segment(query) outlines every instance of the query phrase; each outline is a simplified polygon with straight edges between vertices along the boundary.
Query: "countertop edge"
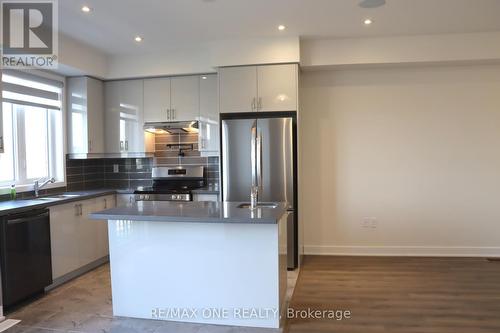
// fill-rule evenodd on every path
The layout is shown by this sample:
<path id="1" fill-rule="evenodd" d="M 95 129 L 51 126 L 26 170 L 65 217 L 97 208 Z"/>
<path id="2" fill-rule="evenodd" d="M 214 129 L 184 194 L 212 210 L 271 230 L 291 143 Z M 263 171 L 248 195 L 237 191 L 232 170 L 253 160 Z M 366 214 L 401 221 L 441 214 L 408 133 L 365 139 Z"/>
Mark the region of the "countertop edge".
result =
<path id="1" fill-rule="evenodd" d="M 89 215 L 90 218 L 96 220 L 107 220 L 136 221 L 136 222 L 173 223 L 177 222 L 184 223 L 197 223 L 220 224 L 248 224 L 271 225 L 277 225 L 279 222 L 282 216 L 278 219 L 270 218 L 250 219 L 240 218 L 205 218 L 185 217 L 179 216 L 175 217 L 171 216 L 153 216 L 149 215 L 133 216 L 129 216 L 106 214 L 94 213 Z"/>
<path id="2" fill-rule="evenodd" d="M 196 189 L 198 190 L 192 190 L 192 193 L 195 194 L 204 194 L 219 195 L 220 193 L 220 191 L 218 190 L 200 189 Z"/>
<path id="3" fill-rule="evenodd" d="M 128 194 L 126 193 L 120 193 L 119 190 L 111 190 L 107 189 L 105 190 L 92 190 L 88 192 L 90 193 L 85 193 L 82 191 L 64 192 L 64 194 L 73 194 L 84 193 L 82 194 L 77 197 L 72 197 L 59 200 L 52 201 L 48 201 L 37 203 L 33 203 L 31 200 L 35 201 L 35 198 L 31 199 L 20 199 L 17 201 L 26 201 L 26 206 L 10 208 L 10 209 L 0 210 L 0 217 L 3 216 L 16 213 L 21 212 L 28 210 L 35 209 L 48 208 L 54 206 L 91 199 L 108 195 L 119 194 Z M 47 197 L 54 196 L 58 194 L 44 196 Z M 3 202 L 9 202 L 8 200 Z"/>

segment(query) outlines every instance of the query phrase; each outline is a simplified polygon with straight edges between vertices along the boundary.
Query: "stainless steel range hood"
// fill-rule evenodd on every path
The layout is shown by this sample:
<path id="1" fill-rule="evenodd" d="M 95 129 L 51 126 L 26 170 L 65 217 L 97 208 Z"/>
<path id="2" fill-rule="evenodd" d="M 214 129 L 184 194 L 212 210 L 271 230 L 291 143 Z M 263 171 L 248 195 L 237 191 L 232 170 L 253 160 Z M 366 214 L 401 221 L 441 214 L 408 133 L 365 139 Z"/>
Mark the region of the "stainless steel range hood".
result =
<path id="1" fill-rule="evenodd" d="M 144 124 L 144 130 L 151 133 L 158 134 L 164 133 L 175 134 L 198 133 L 199 126 L 198 121 L 180 121 L 178 122 L 148 122 Z"/>

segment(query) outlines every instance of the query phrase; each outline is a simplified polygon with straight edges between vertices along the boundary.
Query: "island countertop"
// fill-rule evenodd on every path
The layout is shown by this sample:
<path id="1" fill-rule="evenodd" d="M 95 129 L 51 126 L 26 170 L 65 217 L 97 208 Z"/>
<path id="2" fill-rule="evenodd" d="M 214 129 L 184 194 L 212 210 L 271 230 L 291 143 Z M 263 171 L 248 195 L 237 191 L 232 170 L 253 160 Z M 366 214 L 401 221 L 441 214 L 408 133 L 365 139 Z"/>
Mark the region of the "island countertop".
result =
<path id="1" fill-rule="evenodd" d="M 180 222 L 203 223 L 229 223 L 270 224 L 277 224 L 287 211 L 287 207 L 286 203 L 278 203 L 276 208 L 271 208 L 259 207 L 254 210 L 247 208 L 239 208 L 240 202 L 186 202 L 164 201 L 141 201 L 134 204 L 123 207 L 117 207 L 90 214 L 90 218 L 98 220 L 118 220 L 139 221 L 162 222 Z"/>

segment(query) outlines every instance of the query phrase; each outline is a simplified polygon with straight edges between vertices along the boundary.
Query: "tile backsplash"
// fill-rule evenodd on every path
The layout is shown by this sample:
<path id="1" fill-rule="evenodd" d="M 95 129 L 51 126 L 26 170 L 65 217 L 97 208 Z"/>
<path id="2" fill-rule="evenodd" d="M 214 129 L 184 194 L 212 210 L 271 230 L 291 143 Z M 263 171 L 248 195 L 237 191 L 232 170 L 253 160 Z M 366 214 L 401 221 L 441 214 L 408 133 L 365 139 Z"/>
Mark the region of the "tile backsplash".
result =
<path id="1" fill-rule="evenodd" d="M 219 157 L 203 157 L 198 149 L 198 134 L 156 134 L 155 139 L 155 150 L 153 164 L 155 166 L 168 166 L 183 165 L 204 166 L 208 184 L 215 184 L 219 182 Z M 179 149 L 175 147 L 170 148 L 166 146 L 169 144 L 173 144 L 192 145 L 193 150 L 184 150 L 184 156 L 179 156 Z"/>
<path id="2" fill-rule="evenodd" d="M 66 167 L 67 173 L 67 190 L 72 191 L 89 190 L 94 189 L 105 188 L 122 189 L 135 188 L 139 186 L 149 186 L 152 184 L 151 175 L 152 159 L 148 158 L 100 158 L 98 159 L 68 159 Z"/>
<path id="3" fill-rule="evenodd" d="M 101 188 L 126 189 L 135 188 L 139 186 L 151 186 L 152 182 L 151 175 L 152 166 L 170 166 L 181 165 L 204 166 L 208 185 L 219 184 L 219 157 L 203 157 L 198 149 L 198 134 L 156 134 L 155 139 L 155 152 L 153 158 L 109 158 L 87 159 L 67 159 L 66 169 L 67 173 L 67 191 L 75 191 L 97 189 Z M 167 147 L 168 144 L 178 144 L 187 145 L 188 149 L 184 150 L 184 156 L 180 156 L 178 147 Z"/>

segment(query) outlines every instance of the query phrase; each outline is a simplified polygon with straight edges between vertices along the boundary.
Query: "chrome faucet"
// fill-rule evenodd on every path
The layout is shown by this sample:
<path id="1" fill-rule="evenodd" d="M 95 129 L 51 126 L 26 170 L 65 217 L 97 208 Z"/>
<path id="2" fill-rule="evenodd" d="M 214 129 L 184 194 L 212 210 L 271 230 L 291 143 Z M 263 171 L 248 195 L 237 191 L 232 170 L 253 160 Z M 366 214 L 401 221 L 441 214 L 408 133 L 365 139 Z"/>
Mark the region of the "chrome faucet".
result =
<path id="1" fill-rule="evenodd" d="M 52 178 L 48 179 L 42 183 L 40 185 L 39 181 L 40 181 L 44 178 L 37 180 L 34 183 L 34 187 L 35 197 L 38 197 L 39 195 L 39 190 L 45 186 L 49 183 L 53 183 L 55 182 L 55 178 Z"/>

